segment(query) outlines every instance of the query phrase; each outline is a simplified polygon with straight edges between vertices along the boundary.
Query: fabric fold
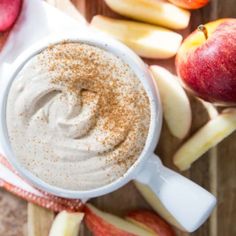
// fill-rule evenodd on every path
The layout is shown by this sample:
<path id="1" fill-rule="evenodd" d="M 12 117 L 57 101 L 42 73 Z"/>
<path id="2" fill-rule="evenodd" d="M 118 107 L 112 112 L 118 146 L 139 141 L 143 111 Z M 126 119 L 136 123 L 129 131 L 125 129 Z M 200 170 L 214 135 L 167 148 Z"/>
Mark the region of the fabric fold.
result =
<path id="1" fill-rule="evenodd" d="M 7 80 L 10 74 L 14 63 L 20 54 L 33 44 L 42 40 L 50 35 L 64 35 L 68 31 L 75 30 L 79 32 L 86 30 L 86 22 L 82 15 L 79 17 L 82 21 L 77 21 L 41 0 L 25 0 L 23 3 L 22 11 L 16 23 L 11 31 L 5 44 L 0 54 L 0 93 L 2 88 L 1 84 L 6 80 Z M 64 210 L 71 211 L 78 211 L 82 209 L 83 205 L 82 201 L 78 199 L 67 199 L 55 196 L 39 190 L 31 185 L 19 176 L 7 160 L 5 156 L 0 143 L 0 163 L 0 186 L 10 192 L 28 201 L 41 206 L 57 212 Z"/>

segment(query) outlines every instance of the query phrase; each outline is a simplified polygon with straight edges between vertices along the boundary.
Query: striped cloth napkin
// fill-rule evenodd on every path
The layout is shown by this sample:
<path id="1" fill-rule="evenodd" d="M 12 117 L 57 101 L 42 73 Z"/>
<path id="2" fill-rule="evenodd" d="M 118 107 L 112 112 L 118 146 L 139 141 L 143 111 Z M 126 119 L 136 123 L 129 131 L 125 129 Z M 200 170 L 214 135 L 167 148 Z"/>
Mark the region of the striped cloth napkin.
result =
<path id="1" fill-rule="evenodd" d="M 86 22 L 82 15 L 80 21 L 75 20 L 71 18 L 45 2 L 41 0 L 24 0 L 21 14 L 10 33 L 6 42 L 0 54 L 0 95 L 1 93 L 1 85 L 6 82 L 19 55 L 30 46 L 42 40 L 50 35 L 64 35 L 66 31 L 70 31 L 75 30 L 79 32 L 86 29 Z M 17 173 L 10 164 L 4 154 L 3 149 L 0 142 L 0 187 L 4 188 L 14 194 L 28 201 L 57 212 L 62 210 L 77 211 L 81 210 L 83 204 L 81 200 L 77 199 L 72 200 L 54 196 L 45 192 L 39 190 L 31 185 L 18 175 Z"/>

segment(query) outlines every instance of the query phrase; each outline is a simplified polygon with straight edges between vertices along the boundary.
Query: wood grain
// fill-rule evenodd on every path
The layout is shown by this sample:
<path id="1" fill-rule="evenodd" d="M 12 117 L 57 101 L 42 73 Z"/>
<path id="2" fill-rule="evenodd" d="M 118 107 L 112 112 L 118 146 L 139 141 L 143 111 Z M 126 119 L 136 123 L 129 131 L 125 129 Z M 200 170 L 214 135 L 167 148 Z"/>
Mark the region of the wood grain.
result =
<path id="1" fill-rule="evenodd" d="M 204 187 L 218 195 L 218 207 L 212 217 L 201 228 L 191 235 L 198 236 L 232 236 L 236 235 L 236 160 L 235 156 L 236 150 L 236 133 L 224 140 L 218 147 L 213 149 L 207 153 L 192 166 L 191 170 L 182 173 Z M 9 236 L 21 236 L 26 235 L 26 223 L 27 207 L 26 203 L 6 192 L 0 190 L 0 235 Z M 92 202 L 102 209 L 120 215 L 124 215 L 128 210 L 132 209 L 141 208 L 150 209 L 149 205 L 145 202 L 132 183 L 130 183 L 119 190 L 110 194 L 92 200 Z M 194 11 L 191 18 L 191 23 L 188 29 L 181 32 L 186 35 L 200 24 L 222 17 L 236 17 L 235 0 L 212 0 L 208 6 L 202 9 Z M 175 169 L 172 162 L 172 156 L 176 149 L 181 145 L 180 141 L 172 137 L 164 123 L 160 140 L 156 151 L 166 165 Z M 120 18 L 120 16 L 110 10 L 105 4 L 103 0 L 73 0 L 74 5 L 85 15 L 89 22 L 94 15 L 99 14 Z M 190 96 L 192 108 L 194 112 L 194 116 L 192 131 L 193 133 L 209 119 L 209 114 L 206 108 L 197 100 Z M 157 64 L 162 65 L 174 72 L 174 59 L 170 60 L 159 61 L 151 60 L 145 60 L 150 64 Z M 62 9 L 67 11 L 69 9 L 60 4 L 62 0 L 49 0 Z M 80 236 L 91 236 L 90 232 L 83 226 L 80 232 Z M 177 230 L 177 236 L 187 236 L 190 234 L 181 232 Z"/>
<path id="2" fill-rule="evenodd" d="M 0 235 L 3 236 L 26 236 L 27 234 L 27 203 L 9 193 L 3 190 L 0 190 Z"/>

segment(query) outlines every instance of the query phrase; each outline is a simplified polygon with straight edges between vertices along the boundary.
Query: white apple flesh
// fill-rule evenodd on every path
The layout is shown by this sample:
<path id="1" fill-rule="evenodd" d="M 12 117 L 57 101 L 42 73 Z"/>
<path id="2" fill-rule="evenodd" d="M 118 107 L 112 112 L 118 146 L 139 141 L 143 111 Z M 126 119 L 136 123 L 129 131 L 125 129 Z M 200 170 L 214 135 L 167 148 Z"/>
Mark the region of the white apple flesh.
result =
<path id="1" fill-rule="evenodd" d="M 131 18 L 149 23 L 164 26 L 173 29 L 183 29 L 187 27 L 189 23 L 190 17 L 190 12 L 165 1 L 161 0 L 104 0 L 111 9 L 120 14 Z"/>
<path id="2" fill-rule="evenodd" d="M 176 54 L 181 44 L 182 40 L 182 36 L 179 34 L 170 30 L 157 26 L 141 23 L 125 20 L 119 20 L 98 15 L 94 16 L 91 22 L 91 26 L 109 35 L 122 42 L 135 51 L 139 55 L 142 57 L 160 59 L 164 59 L 172 57 Z"/>
<path id="3" fill-rule="evenodd" d="M 215 118 L 211 120 L 205 125 L 201 128 L 181 146 L 174 156 L 174 163 L 181 171 L 186 170 L 190 168 L 191 164 L 199 158 L 211 148 L 216 145 L 229 135 L 236 130 L 236 109 L 228 109 L 224 112 Z"/>
<path id="4" fill-rule="evenodd" d="M 134 183 L 136 187 L 139 191 L 140 193 L 143 197 L 156 212 L 160 215 L 169 223 L 173 225 L 182 230 L 184 230 L 182 227 L 169 212 L 162 204 L 160 200 L 158 199 L 156 195 L 148 186 L 143 184 L 136 181 L 134 181 Z"/>
<path id="5" fill-rule="evenodd" d="M 156 233 L 157 236 L 175 236 L 175 234 L 173 230 L 169 224 L 165 222 L 162 218 L 153 212 L 152 211 L 144 210 L 136 210 L 129 212 L 126 217 L 126 219 L 135 224 L 144 228 L 144 229 L 148 229 L 151 230 Z"/>
<path id="6" fill-rule="evenodd" d="M 82 220 L 84 216 L 84 213 L 80 212 L 72 213 L 65 211 L 61 211 L 56 217 L 53 223 L 50 231 L 49 236 L 77 236 L 79 232 L 79 228 Z"/>
<path id="7" fill-rule="evenodd" d="M 95 236 L 108 236 L 112 235 L 119 236 L 152 236 L 156 236 L 156 235 L 153 231 L 149 231 L 144 229 L 143 228 L 131 223 L 128 221 L 119 217 L 102 211 L 96 208 L 90 204 L 86 204 L 85 215 L 85 222 L 87 226 L 92 232 Z"/>
<path id="8" fill-rule="evenodd" d="M 150 66 L 150 69 L 159 89 L 161 100 L 163 108 L 164 118 L 166 122 L 169 129 L 174 136 L 182 140 L 188 133 L 190 129 L 192 120 L 192 113 L 190 103 L 188 98 L 184 90 L 179 83 L 177 77 L 170 73 L 169 71 L 162 67 L 154 65 L 156 66 Z"/>

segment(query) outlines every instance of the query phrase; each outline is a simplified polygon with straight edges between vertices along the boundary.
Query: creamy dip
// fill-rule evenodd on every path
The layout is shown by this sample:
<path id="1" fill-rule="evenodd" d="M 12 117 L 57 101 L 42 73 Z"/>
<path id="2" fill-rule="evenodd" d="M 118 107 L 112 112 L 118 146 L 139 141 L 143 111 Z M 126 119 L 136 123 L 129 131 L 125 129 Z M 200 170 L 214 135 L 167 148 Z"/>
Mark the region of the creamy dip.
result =
<path id="1" fill-rule="evenodd" d="M 144 146 L 149 129 L 150 115 L 149 100 L 142 85 L 130 67 L 119 58 L 107 51 L 87 44 L 65 42 L 49 47 L 37 55 L 29 59 L 15 78 L 10 89 L 7 105 L 7 125 L 10 142 L 15 155 L 18 160 L 25 168 L 44 181 L 54 186 L 72 190 L 88 190 L 107 185 L 125 174 L 138 158 Z"/>

